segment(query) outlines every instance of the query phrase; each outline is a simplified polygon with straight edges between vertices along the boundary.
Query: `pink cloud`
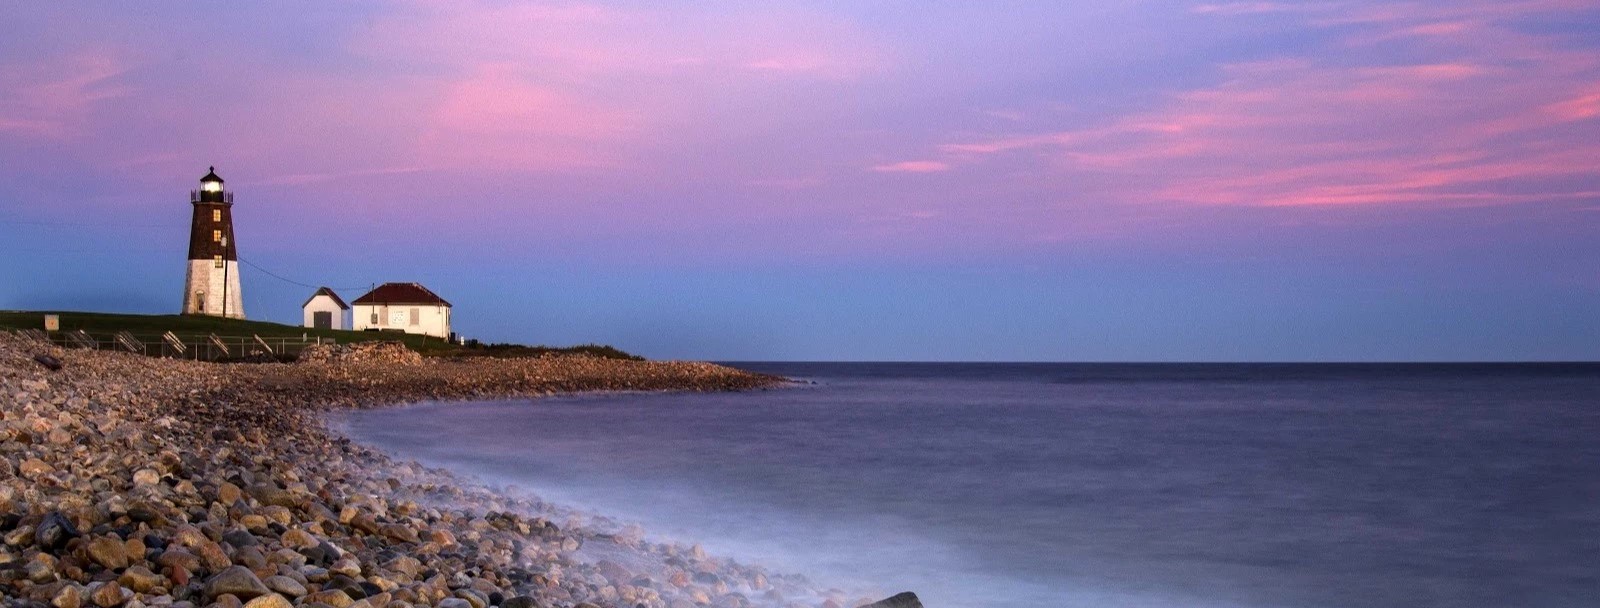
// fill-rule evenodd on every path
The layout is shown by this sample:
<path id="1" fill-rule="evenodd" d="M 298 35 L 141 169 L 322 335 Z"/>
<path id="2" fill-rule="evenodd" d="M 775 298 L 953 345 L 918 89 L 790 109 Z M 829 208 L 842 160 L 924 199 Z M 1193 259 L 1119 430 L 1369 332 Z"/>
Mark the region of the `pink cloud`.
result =
<path id="1" fill-rule="evenodd" d="M 130 69 L 112 53 L 100 51 L 83 51 L 56 61 L 5 66 L 0 73 L 0 131 L 21 135 L 60 137 L 81 133 L 86 116 L 103 102 L 126 96 L 130 88 L 117 83 L 117 78 Z"/>
<path id="2" fill-rule="evenodd" d="M 1252 15 L 1269 13 L 1300 12 L 1323 10 L 1329 5 L 1318 3 L 1252 2 L 1231 2 L 1227 3 L 1201 4 L 1192 8 L 1191 12 L 1199 14 L 1240 15 Z"/>
<path id="3" fill-rule="evenodd" d="M 1485 74 L 1487 70 L 1481 66 L 1463 63 L 1442 63 L 1440 64 L 1429 64 L 1367 68 L 1367 73 L 1381 80 L 1395 79 L 1430 80 L 1456 80 L 1465 79 Z"/>
<path id="4" fill-rule="evenodd" d="M 469 2 L 376 4 L 313 49 L 286 51 L 280 25 L 261 31 L 246 27 L 224 47 L 177 62 L 138 63 L 92 50 L 0 65 L 0 138 L 23 140 L 7 163 L 55 171 L 58 157 L 170 188 L 212 161 L 236 184 L 266 186 L 309 208 L 320 184 L 347 181 L 363 188 L 347 221 L 394 216 L 425 224 L 463 215 L 437 202 L 464 187 L 506 188 L 515 195 L 474 197 L 472 215 L 554 226 L 562 219 L 654 235 L 701 229 L 709 222 L 792 227 L 796 218 L 895 218 L 909 249 L 951 247 L 931 226 L 962 226 L 962 237 L 999 245 L 1093 234 L 1136 236 L 1140 226 L 1170 220 L 1182 205 L 1487 204 L 1521 203 L 1592 195 L 1600 110 L 1600 58 L 1578 32 L 1560 38 L 1557 16 L 1589 3 L 1513 2 L 1507 10 L 1486 3 L 1226 2 L 1174 5 L 1135 3 L 1113 10 L 1122 30 L 1071 37 L 1025 16 L 986 23 L 948 22 L 945 16 L 1000 14 L 973 7 L 920 19 L 880 19 L 862 11 L 770 6 L 663 8 L 648 4 Z M 64 17 L 50 39 L 107 39 L 122 22 L 83 24 Z M 29 149 L 33 138 L 69 136 L 78 130 L 95 135 L 95 146 L 59 145 L 48 158 Z M 141 35 L 152 56 L 170 57 L 177 25 Z M 195 104 L 194 82 L 211 82 L 230 93 Z M 1267 29 L 1262 45 L 1214 45 L 1220 37 L 1246 37 Z M 1114 9 L 1059 9 L 1062 23 Z M 1307 34 L 1290 46 L 1273 43 L 1296 31 Z M 1532 20 L 1509 19 L 1526 10 L 1542 11 Z"/>
<path id="5" fill-rule="evenodd" d="M 882 63 L 884 54 L 866 34 L 841 21 L 816 14 L 773 11 L 753 11 L 730 14 L 637 7 L 626 9 L 578 4 L 557 7 L 469 2 L 419 7 L 376 24 L 356 39 L 357 47 L 375 55 L 415 58 L 447 67 L 462 60 L 517 63 L 559 81 L 571 83 L 575 76 L 598 73 L 635 73 L 671 76 L 729 70 L 834 78 L 856 77 Z"/>
<path id="6" fill-rule="evenodd" d="M 420 155 L 455 166 L 476 166 L 537 168 L 605 166 L 616 162 L 617 144 L 637 128 L 638 119 L 625 110 L 614 108 L 599 100 L 579 97 L 538 83 L 514 65 L 494 64 L 479 67 L 473 75 L 449 85 L 433 116 L 430 130 L 425 133 Z"/>
<path id="7" fill-rule="evenodd" d="M 1348 3 L 1311 22 L 1320 26 L 1337 26 L 1360 25 L 1375 29 L 1355 34 L 1350 38 L 1356 42 L 1382 41 L 1395 38 L 1453 36 L 1470 32 L 1493 30 L 1502 35 L 1508 30 L 1497 26 L 1497 22 L 1543 14 L 1571 14 L 1594 10 L 1593 4 L 1584 0 L 1512 0 L 1501 2 L 1480 0 L 1469 2 L 1437 3 L 1408 2 L 1371 4 Z"/>
<path id="8" fill-rule="evenodd" d="M 1410 35 L 1423 36 L 1447 36 L 1460 34 L 1471 30 L 1478 26 L 1474 22 L 1466 21 L 1443 21 L 1420 24 L 1403 29 L 1402 33 Z"/>
<path id="9" fill-rule="evenodd" d="M 949 171 L 951 167 L 948 163 L 937 161 L 904 161 L 873 166 L 871 170 L 877 172 L 900 173 L 929 173 Z"/>
<path id="10" fill-rule="evenodd" d="M 1115 197 L 1128 202 L 1165 201 L 1213 204 L 1277 205 L 1415 203 L 1460 204 L 1511 203 L 1579 197 L 1593 188 L 1573 187 L 1573 179 L 1592 175 L 1600 152 L 1600 94 L 1591 84 L 1600 78 L 1600 57 L 1568 50 L 1563 45 L 1518 31 L 1494 20 L 1505 13 L 1494 7 L 1430 11 L 1415 4 L 1356 12 L 1376 25 L 1350 33 L 1351 40 L 1370 40 L 1371 28 L 1385 31 L 1414 22 L 1436 25 L 1463 14 L 1478 19 L 1474 35 L 1458 44 L 1418 46 L 1412 54 L 1425 59 L 1414 63 L 1378 65 L 1305 59 L 1283 59 L 1223 66 L 1220 83 L 1170 94 L 1156 109 L 1117 117 L 1100 125 L 951 142 L 937 147 L 949 163 L 1014 164 L 1019 153 L 1047 160 L 1051 171 L 1075 173 L 1086 181 L 1121 178 L 1126 186 Z M 1276 9 L 1267 3 L 1253 3 L 1203 12 L 1259 12 Z M 1572 3 L 1539 2 L 1537 10 L 1571 10 Z M 1436 34 L 1456 27 L 1425 28 Z"/>
<path id="11" fill-rule="evenodd" d="M 9 131 L 15 133 L 40 134 L 48 134 L 56 131 L 62 126 L 60 122 L 52 120 L 0 117 L 0 131 Z"/>
<path id="12" fill-rule="evenodd" d="M 307 173 L 287 174 L 254 179 L 241 183 L 245 186 L 288 185 L 292 186 L 325 183 L 359 177 L 378 176 L 391 176 L 424 172 L 426 169 L 418 167 L 397 167 L 391 168 L 316 173 Z"/>
<path id="13" fill-rule="evenodd" d="M 414 154 L 379 161 L 400 166 L 485 166 L 514 171 L 629 169 L 644 173 L 652 158 L 679 154 L 709 138 L 763 135 L 798 113 L 777 114 L 769 109 L 789 104 L 810 108 L 828 107 L 812 101 L 881 68 L 887 55 L 872 37 L 845 21 L 826 15 L 769 9 L 728 12 L 671 10 L 644 6 L 605 7 L 574 3 L 552 7 L 517 3 L 470 2 L 413 5 L 379 19 L 356 33 L 349 44 L 356 55 L 411 66 L 414 76 L 396 88 L 416 120 L 396 130 L 417 130 Z"/>
<path id="14" fill-rule="evenodd" d="M 794 178 L 754 179 L 746 182 L 747 185 L 767 188 L 788 189 L 802 189 L 811 188 L 820 185 L 825 182 L 821 178 L 815 177 L 798 177 Z"/>
<path id="15" fill-rule="evenodd" d="M 1550 104 L 1543 109 L 1558 120 L 1568 122 L 1575 122 L 1600 117 L 1600 92 L 1595 92 Z"/>

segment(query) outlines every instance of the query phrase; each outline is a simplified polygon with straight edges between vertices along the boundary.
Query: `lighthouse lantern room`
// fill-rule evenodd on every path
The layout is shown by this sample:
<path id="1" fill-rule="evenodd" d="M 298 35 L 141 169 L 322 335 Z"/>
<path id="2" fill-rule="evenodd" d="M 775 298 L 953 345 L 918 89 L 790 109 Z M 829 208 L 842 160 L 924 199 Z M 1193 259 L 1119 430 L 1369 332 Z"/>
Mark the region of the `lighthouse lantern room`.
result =
<path id="1" fill-rule="evenodd" d="M 231 213 L 233 193 L 224 189 L 224 182 L 211 167 L 209 172 L 201 178 L 200 188 L 189 193 L 193 211 L 184 298 L 182 310 L 183 314 L 218 316 L 241 319 L 245 317 L 241 297 L 236 248 Z"/>

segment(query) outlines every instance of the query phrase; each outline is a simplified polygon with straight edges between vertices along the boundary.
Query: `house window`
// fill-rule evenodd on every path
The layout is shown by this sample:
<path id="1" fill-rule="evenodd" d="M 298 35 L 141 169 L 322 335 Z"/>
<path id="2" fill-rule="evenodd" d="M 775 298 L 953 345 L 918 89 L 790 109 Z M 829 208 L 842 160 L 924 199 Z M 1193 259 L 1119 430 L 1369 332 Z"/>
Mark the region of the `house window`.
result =
<path id="1" fill-rule="evenodd" d="M 213 242 L 221 242 L 222 234 L 222 230 L 213 230 Z"/>
<path id="2" fill-rule="evenodd" d="M 197 291 L 195 294 L 195 308 L 196 312 L 205 312 L 205 292 L 201 291 Z"/>
<path id="3" fill-rule="evenodd" d="M 213 255 L 213 262 L 214 268 L 223 268 L 224 266 L 223 256 L 219 255 Z"/>
<path id="4" fill-rule="evenodd" d="M 411 326 L 416 326 L 420 324 L 420 309 L 415 307 L 410 309 L 410 315 L 409 320 Z"/>
<path id="5" fill-rule="evenodd" d="M 212 222 L 222 222 L 222 215 L 220 210 L 212 210 Z"/>

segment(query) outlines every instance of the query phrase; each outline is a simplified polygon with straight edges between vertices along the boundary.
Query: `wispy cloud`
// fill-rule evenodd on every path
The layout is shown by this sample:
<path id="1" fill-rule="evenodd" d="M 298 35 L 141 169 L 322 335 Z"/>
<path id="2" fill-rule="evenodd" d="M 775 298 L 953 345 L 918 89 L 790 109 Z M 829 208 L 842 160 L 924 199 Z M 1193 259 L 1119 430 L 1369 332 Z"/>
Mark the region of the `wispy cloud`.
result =
<path id="1" fill-rule="evenodd" d="M 1305 12 L 1325 10 L 1338 6 L 1334 4 L 1307 2 L 1262 2 L 1237 2 L 1200 4 L 1192 8 L 1191 12 L 1199 14 L 1238 15 L 1251 15 L 1271 13 Z"/>
<path id="2" fill-rule="evenodd" d="M 802 189 L 814 187 L 824 183 L 824 180 L 818 177 L 797 177 L 793 178 L 781 178 L 759 179 L 748 180 L 746 184 L 759 187 L 783 189 Z"/>
<path id="3" fill-rule="evenodd" d="M 1229 64 L 1220 69 L 1220 83 L 1170 94 L 1156 109 L 1125 115 L 1100 125 L 954 141 L 938 146 L 945 162 L 1013 166 L 1017 154 L 1048 158 L 1053 171 L 1130 176 L 1119 198 L 1219 204 L 1288 205 L 1521 202 L 1581 197 L 1592 190 L 1593 163 L 1600 158 L 1600 94 L 1591 84 L 1600 78 L 1600 54 L 1572 52 L 1565 43 L 1544 39 L 1495 20 L 1499 9 L 1467 10 L 1455 7 L 1431 11 L 1409 4 L 1400 15 L 1353 9 L 1374 25 L 1350 31 L 1344 41 L 1370 41 L 1371 32 L 1421 28 L 1430 33 L 1444 33 L 1465 26 L 1451 17 L 1473 16 L 1474 37 L 1449 46 L 1418 44 L 1407 54 L 1423 60 L 1404 63 L 1319 58 L 1288 58 Z M 1235 14 L 1299 10 L 1271 2 L 1200 6 L 1197 11 Z M 1540 10 L 1572 10 L 1571 2 L 1528 3 Z"/>
<path id="4" fill-rule="evenodd" d="M 981 111 L 982 114 L 991 117 L 1014 122 L 1025 120 L 1027 117 L 1026 113 L 1017 110 L 1001 109 L 990 109 Z"/>
<path id="5" fill-rule="evenodd" d="M 0 74 L 0 132 L 10 132 L 15 135 L 57 137 L 81 133 L 87 113 L 100 104 L 129 94 L 130 89 L 117 83 L 116 79 L 128 71 L 128 67 L 112 53 L 101 51 L 83 51 L 57 61 L 4 66 Z"/>
<path id="6" fill-rule="evenodd" d="M 250 180 L 241 184 L 246 186 L 265 185 L 291 185 L 296 186 L 323 183 L 361 177 L 402 175 L 424 172 L 426 168 L 416 167 L 398 167 L 374 169 L 330 172 L 285 174 Z"/>
<path id="7" fill-rule="evenodd" d="M 905 161 L 878 165 L 871 167 L 871 171 L 889 173 L 932 173 L 948 171 L 952 167 L 947 163 L 939 161 L 919 160 L 917 161 Z"/>
<path id="8" fill-rule="evenodd" d="M 421 156 L 456 166 L 474 166 L 482 168 L 539 168 L 608 166 L 616 163 L 619 146 L 638 128 L 642 117 L 627 109 L 619 108 L 606 101 L 579 96 L 560 88 L 546 86 L 516 63 L 481 65 L 468 77 L 450 84 L 431 118 L 431 128 L 425 133 Z"/>
<path id="9" fill-rule="evenodd" d="M 638 6 L 624 8 L 591 4 L 570 4 L 557 8 L 516 3 L 466 2 L 414 7 L 375 24 L 354 41 L 364 52 L 387 57 L 401 56 L 444 66 L 463 60 L 519 63 L 564 83 L 580 75 L 631 73 L 683 76 L 709 70 L 738 70 L 829 77 L 855 76 L 883 62 L 882 52 L 861 32 L 845 22 L 820 14 L 787 12 L 778 9 L 721 14 L 708 11 L 677 11 Z"/>
<path id="10" fill-rule="evenodd" d="M 602 0 L 531 4 L 472 0 L 361 5 L 325 22 L 295 14 L 288 22 L 321 28 L 311 46 L 284 39 L 284 25 L 232 24 L 228 44 L 186 56 L 177 27 L 117 37 L 133 9 L 107 9 L 107 20 L 88 20 L 72 5 L 37 4 L 32 23 L 46 32 L 0 56 L 0 165 L 34 177 L 84 167 L 151 184 L 193 180 L 194 166 L 226 165 L 241 184 L 304 186 L 292 205 L 315 206 L 314 195 L 341 179 L 359 180 L 385 193 L 354 203 L 378 214 L 391 205 L 419 209 L 404 221 L 450 221 L 436 200 L 487 177 L 511 194 L 469 203 L 539 226 L 599 224 L 649 240 L 724 222 L 750 226 L 837 225 L 924 208 L 950 221 L 902 221 L 896 233 L 907 251 L 1091 238 L 1125 238 L 1184 213 L 1229 213 L 1210 207 L 1281 205 L 1486 205 L 1580 198 L 1598 189 L 1592 169 L 1600 136 L 1600 46 L 1579 24 L 1600 23 L 1594 2 L 1468 0 L 1444 3 L 1364 0 L 1036 4 L 1000 9 L 984 4 L 931 4 L 916 15 L 852 4 L 706 5 L 687 10 Z M 835 234 L 834 250 L 849 251 L 850 235 Z M 201 82 L 228 95 L 196 96 Z M 750 233 L 800 241 L 788 232 Z M 962 239 L 937 231 L 963 227 Z"/>
<path id="11" fill-rule="evenodd" d="M 1562 122 L 1576 122 L 1600 118 L 1600 87 L 1597 87 L 1594 93 L 1581 94 L 1577 97 L 1552 103 L 1542 108 L 1556 120 Z"/>
<path id="12" fill-rule="evenodd" d="M 352 52 L 420 68 L 416 81 L 406 87 L 418 106 L 414 120 L 420 137 L 413 156 L 424 164 L 515 171 L 616 169 L 659 150 L 675 150 L 710 133 L 726 133 L 751 120 L 772 121 L 768 107 L 719 113 L 721 106 L 753 96 L 780 96 L 795 100 L 824 95 L 830 86 L 844 86 L 880 68 L 886 59 L 874 40 L 848 22 L 825 14 L 791 12 L 776 8 L 733 12 L 669 10 L 640 5 L 565 4 L 558 7 L 490 2 L 413 5 L 377 20 L 351 38 Z"/>

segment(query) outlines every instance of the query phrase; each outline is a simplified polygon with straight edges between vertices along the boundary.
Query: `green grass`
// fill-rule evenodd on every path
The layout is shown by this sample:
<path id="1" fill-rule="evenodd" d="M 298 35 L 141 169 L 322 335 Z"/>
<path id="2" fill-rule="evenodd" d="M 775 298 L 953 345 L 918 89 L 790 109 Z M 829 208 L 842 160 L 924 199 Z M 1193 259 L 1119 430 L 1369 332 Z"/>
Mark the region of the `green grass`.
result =
<path id="1" fill-rule="evenodd" d="M 609 346 L 585 345 L 567 348 L 535 347 L 499 344 L 474 348 L 451 344 L 439 338 L 398 332 L 374 332 L 315 329 L 260 321 L 240 320 L 198 315 L 149 315 L 61 311 L 0 311 L 0 329 L 43 329 L 45 314 L 59 314 L 61 331 L 81 330 L 98 337 L 125 330 L 139 337 L 157 336 L 170 331 L 182 338 L 214 334 L 225 337 L 258 335 L 264 338 L 299 338 L 303 336 L 330 338 L 341 343 L 382 340 L 403 342 L 407 347 L 429 356 L 535 356 L 546 353 L 586 353 L 604 357 L 638 359 L 634 356 Z"/>

